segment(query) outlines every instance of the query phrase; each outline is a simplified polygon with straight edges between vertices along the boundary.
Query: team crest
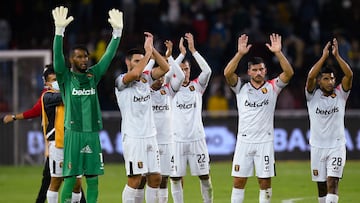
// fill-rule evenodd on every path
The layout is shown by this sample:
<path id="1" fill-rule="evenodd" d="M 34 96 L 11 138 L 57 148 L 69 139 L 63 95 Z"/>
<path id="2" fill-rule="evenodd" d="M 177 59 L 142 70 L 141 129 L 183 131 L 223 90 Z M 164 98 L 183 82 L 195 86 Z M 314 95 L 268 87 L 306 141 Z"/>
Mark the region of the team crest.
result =
<path id="1" fill-rule="evenodd" d="M 164 90 L 160 90 L 160 94 L 163 95 L 167 94 L 166 93 L 166 91 Z"/>
<path id="2" fill-rule="evenodd" d="M 265 87 L 261 89 L 262 93 L 265 94 L 269 91 L 267 90 Z"/>
<path id="3" fill-rule="evenodd" d="M 93 74 L 92 73 L 88 73 L 86 74 L 88 78 L 94 77 L 93 76 Z"/>
<path id="4" fill-rule="evenodd" d="M 234 169 L 237 173 L 240 169 L 240 165 L 235 165 L 234 168 Z"/>
<path id="5" fill-rule="evenodd" d="M 337 96 L 336 93 L 332 93 L 330 96 L 331 98 L 335 98 Z"/>
<path id="6" fill-rule="evenodd" d="M 313 170 L 313 174 L 314 176 L 318 176 L 319 175 L 318 170 L 314 169 L 316 170 Z"/>
<path id="7" fill-rule="evenodd" d="M 138 168 L 141 168 L 139 169 L 143 168 L 143 162 L 139 162 L 138 163 L 137 162 Z"/>
<path id="8" fill-rule="evenodd" d="M 145 78 L 141 77 L 140 79 L 143 83 L 147 83 L 147 80 Z"/>
<path id="9" fill-rule="evenodd" d="M 190 86 L 189 87 L 190 91 L 194 91 L 195 89 L 196 88 L 192 85 Z"/>

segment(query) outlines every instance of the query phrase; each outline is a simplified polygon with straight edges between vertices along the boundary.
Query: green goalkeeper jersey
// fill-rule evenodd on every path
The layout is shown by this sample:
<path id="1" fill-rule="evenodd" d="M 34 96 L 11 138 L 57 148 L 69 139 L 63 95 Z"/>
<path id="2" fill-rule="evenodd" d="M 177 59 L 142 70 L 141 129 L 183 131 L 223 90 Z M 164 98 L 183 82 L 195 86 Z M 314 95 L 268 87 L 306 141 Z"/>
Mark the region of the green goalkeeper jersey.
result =
<path id="1" fill-rule="evenodd" d="M 120 41 L 120 38 L 112 38 L 103 56 L 98 63 L 88 69 L 86 73 L 76 73 L 71 71 L 65 64 L 65 59 L 63 53 L 63 37 L 58 35 L 54 37 L 53 55 L 54 53 L 54 68 L 60 88 L 65 107 L 65 128 L 75 131 L 82 132 L 91 132 L 100 131 L 102 128 L 102 118 L 100 106 L 98 98 L 97 85 L 102 77 L 105 73 L 114 57 Z"/>

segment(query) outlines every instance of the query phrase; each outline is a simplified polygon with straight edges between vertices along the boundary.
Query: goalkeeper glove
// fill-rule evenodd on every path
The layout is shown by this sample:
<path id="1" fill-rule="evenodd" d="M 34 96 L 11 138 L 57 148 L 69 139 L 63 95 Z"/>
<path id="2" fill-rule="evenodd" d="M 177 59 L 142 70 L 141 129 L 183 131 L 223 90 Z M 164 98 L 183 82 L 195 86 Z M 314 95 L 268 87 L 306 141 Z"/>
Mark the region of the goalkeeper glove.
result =
<path id="1" fill-rule="evenodd" d="M 67 17 L 68 12 L 68 8 L 61 6 L 60 7 L 56 7 L 56 8 L 52 10 L 52 15 L 54 20 L 55 28 L 55 34 L 58 35 L 64 36 L 65 27 L 71 22 L 72 22 L 74 18 L 71 16 Z"/>
<path id="2" fill-rule="evenodd" d="M 123 25 L 123 13 L 121 12 L 117 9 L 112 9 L 108 11 L 109 16 L 108 21 L 111 25 L 113 29 L 113 33 L 112 33 L 114 38 L 121 37 L 122 33 Z"/>

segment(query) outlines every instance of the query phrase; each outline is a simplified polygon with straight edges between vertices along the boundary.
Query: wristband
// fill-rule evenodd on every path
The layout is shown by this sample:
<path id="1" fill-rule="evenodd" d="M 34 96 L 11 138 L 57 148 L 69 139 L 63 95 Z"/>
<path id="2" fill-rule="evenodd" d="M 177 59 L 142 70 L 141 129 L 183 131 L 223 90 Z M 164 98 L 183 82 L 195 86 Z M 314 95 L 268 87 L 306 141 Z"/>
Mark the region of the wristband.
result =
<path id="1" fill-rule="evenodd" d="M 16 119 L 16 114 L 15 116 L 13 113 L 12 118 L 14 121 L 18 119 Z"/>
<path id="2" fill-rule="evenodd" d="M 113 30 L 112 34 L 114 39 L 120 38 L 122 35 L 122 29 L 113 29 Z"/>

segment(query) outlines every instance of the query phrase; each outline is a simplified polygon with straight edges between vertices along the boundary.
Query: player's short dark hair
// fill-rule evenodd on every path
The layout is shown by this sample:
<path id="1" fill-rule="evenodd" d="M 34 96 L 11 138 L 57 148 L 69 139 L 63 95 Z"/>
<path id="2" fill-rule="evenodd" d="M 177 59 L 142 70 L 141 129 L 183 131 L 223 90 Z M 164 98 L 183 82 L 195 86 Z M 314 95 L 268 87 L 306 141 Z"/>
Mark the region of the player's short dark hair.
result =
<path id="1" fill-rule="evenodd" d="M 48 76 L 52 74 L 56 74 L 55 73 L 54 69 L 53 64 L 49 64 L 45 65 L 45 67 L 43 73 L 43 77 L 44 83 L 48 80 Z"/>
<path id="2" fill-rule="evenodd" d="M 255 65 L 259 64 L 264 63 L 264 62 L 263 58 L 259 57 L 251 57 L 248 61 L 248 67 L 249 69 L 251 65 Z"/>
<path id="3" fill-rule="evenodd" d="M 318 76 L 319 77 L 323 76 L 321 75 L 324 74 L 329 74 L 333 73 L 335 76 L 336 72 L 333 66 L 325 65 L 327 66 L 322 67 L 322 68 L 319 73 Z"/>
<path id="4" fill-rule="evenodd" d="M 133 48 L 129 50 L 128 50 L 126 54 L 126 58 L 130 60 L 131 60 L 132 56 L 135 54 L 139 54 L 143 55 L 145 54 L 143 50 L 138 48 Z"/>
<path id="5" fill-rule="evenodd" d="M 71 49 L 71 51 L 70 56 L 71 56 L 73 55 L 75 50 L 80 50 L 85 51 L 88 56 L 89 54 L 89 52 L 86 45 L 81 44 L 78 44 L 74 45 Z"/>

